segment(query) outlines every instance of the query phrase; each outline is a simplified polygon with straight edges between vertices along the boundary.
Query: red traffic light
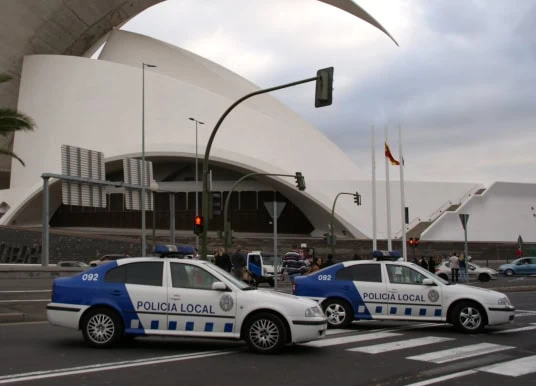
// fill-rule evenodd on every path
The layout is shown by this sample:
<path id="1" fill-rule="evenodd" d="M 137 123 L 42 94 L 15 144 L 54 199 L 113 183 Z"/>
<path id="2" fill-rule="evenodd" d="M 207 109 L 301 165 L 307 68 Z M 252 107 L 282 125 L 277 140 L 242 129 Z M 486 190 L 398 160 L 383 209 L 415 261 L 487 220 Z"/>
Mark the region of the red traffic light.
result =
<path id="1" fill-rule="evenodd" d="M 409 239 L 409 244 L 410 246 L 414 246 L 415 244 L 415 240 L 412 238 Z"/>
<path id="2" fill-rule="evenodd" d="M 204 227 L 203 217 L 201 216 L 195 216 L 194 221 L 194 233 L 197 235 L 203 233 L 203 225 Z"/>
<path id="3" fill-rule="evenodd" d="M 415 246 L 418 246 L 419 244 L 419 238 L 415 238 L 414 243 Z"/>

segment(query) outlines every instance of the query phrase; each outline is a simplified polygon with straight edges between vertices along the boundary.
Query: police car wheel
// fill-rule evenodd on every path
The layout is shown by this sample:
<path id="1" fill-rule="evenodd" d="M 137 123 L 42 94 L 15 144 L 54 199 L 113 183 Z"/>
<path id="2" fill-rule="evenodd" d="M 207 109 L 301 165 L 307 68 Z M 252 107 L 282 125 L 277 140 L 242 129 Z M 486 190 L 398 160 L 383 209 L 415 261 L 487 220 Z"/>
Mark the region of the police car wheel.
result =
<path id="1" fill-rule="evenodd" d="M 337 299 L 329 299 L 322 304 L 323 309 L 326 316 L 328 320 L 328 327 L 333 328 L 343 328 L 348 326 L 353 320 L 352 315 L 351 309 L 347 302 L 343 300 Z"/>
<path id="2" fill-rule="evenodd" d="M 514 275 L 514 271 L 510 269 L 508 269 L 503 273 L 507 276 L 512 276 Z"/>
<path id="3" fill-rule="evenodd" d="M 118 315 L 112 310 L 104 308 L 90 310 L 84 318 L 82 325 L 82 332 L 85 339 L 88 344 L 94 347 L 107 347 L 116 343 L 122 336 L 122 324 Z"/>
<path id="4" fill-rule="evenodd" d="M 484 328 L 485 324 L 485 315 L 483 310 L 481 306 L 473 302 L 462 302 L 457 305 L 453 311 L 453 323 L 459 331 L 471 333 L 480 332 Z"/>
<path id="5" fill-rule="evenodd" d="M 285 326 L 282 320 L 276 315 L 269 313 L 260 313 L 253 316 L 248 320 L 245 331 L 245 340 L 251 350 L 258 353 L 267 354 L 272 354 L 280 351 L 287 339 L 287 334 Z"/>

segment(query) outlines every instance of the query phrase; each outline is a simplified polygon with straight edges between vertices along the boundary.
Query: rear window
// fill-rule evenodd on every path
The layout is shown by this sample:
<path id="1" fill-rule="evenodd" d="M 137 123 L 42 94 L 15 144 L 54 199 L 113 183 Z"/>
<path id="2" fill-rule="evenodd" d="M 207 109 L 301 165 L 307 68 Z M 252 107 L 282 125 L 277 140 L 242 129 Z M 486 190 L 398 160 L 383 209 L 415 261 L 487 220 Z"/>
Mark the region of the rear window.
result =
<path id="1" fill-rule="evenodd" d="M 105 276 L 105 282 L 114 283 L 136 284 L 141 285 L 158 286 L 162 286 L 163 266 L 163 262 L 139 262 L 135 263 L 131 263 L 122 265 L 114 268 L 108 271 Z"/>
<path id="2" fill-rule="evenodd" d="M 347 267 L 340 270 L 336 273 L 336 280 L 346 280 L 368 282 L 382 282 L 381 271 L 381 266 L 378 264 L 358 264 L 351 266 Z"/>

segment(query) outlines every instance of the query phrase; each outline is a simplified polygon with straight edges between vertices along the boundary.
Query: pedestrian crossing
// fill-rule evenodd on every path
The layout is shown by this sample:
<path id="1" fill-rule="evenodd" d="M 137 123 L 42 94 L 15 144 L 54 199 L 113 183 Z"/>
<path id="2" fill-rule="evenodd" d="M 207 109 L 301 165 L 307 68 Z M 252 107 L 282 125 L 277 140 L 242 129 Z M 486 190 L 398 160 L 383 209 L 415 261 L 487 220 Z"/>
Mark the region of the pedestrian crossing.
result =
<path id="1" fill-rule="evenodd" d="M 481 358 L 494 353 L 509 352 L 513 355 L 503 355 L 498 357 L 503 362 L 482 366 L 482 362 L 475 368 L 416 383 L 415 386 L 433 384 L 448 379 L 456 378 L 480 372 L 512 377 L 518 377 L 529 374 L 536 373 L 536 355 L 532 355 L 521 358 L 506 360 L 513 357 L 515 346 L 481 341 L 473 344 L 461 343 L 459 338 L 455 336 L 444 337 L 431 334 L 429 328 L 435 324 L 422 323 L 422 324 L 365 331 L 354 329 L 338 329 L 328 330 L 326 339 L 303 344 L 309 347 L 333 347 L 345 345 L 342 349 L 350 353 L 359 353 L 367 355 L 380 355 L 392 352 L 400 352 L 404 354 L 404 350 L 420 347 L 425 348 L 432 348 L 427 352 L 414 355 L 402 356 L 407 360 L 423 362 L 438 365 L 465 362 L 472 357 L 476 361 Z M 532 323 L 523 327 L 497 330 L 483 336 L 483 340 L 489 340 L 496 336 L 501 336 L 505 334 L 532 334 L 536 327 L 536 323 Z M 426 336 L 418 337 L 405 335 L 408 330 L 417 330 L 421 328 L 426 328 Z M 444 348 L 437 350 L 437 344 L 447 344 L 455 347 Z"/>

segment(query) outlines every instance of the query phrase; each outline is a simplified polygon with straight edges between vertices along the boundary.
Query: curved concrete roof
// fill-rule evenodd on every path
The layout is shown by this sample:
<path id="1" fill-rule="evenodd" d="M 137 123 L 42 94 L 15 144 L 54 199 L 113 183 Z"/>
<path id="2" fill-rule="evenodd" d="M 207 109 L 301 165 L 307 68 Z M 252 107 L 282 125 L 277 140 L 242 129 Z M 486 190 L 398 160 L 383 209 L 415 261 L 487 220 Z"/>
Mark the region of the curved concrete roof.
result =
<path id="1" fill-rule="evenodd" d="M 0 87 L 0 106 L 13 108 L 17 107 L 18 96 L 23 59 L 25 55 L 42 54 L 81 56 L 90 56 L 104 40 L 105 36 L 114 28 L 118 27 L 146 9 L 165 0 L 110 0 L 102 1 L 80 0 L 9 0 L 2 4 L 2 12 L 0 12 L 0 73 L 9 73 L 14 79 Z M 351 0 L 318 0 L 354 15 L 384 32 L 396 43 L 392 36 L 369 14 Z M 10 170 L 11 158 L 0 155 L 0 172 Z M 0 146 L 4 147 L 12 144 L 13 136 L 0 138 Z"/>
<path id="2" fill-rule="evenodd" d="M 2 3 L 2 11 L 0 15 L 0 73 L 8 73 L 13 77 L 13 81 L 3 84 L 0 88 L 0 106 L 13 108 L 17 107 L 21 71 L 24 56 L 34 54 L 54 54 L 80 56 L 84 56 L 98 46 L 105 35 L 113 28 L 119 26 L 149 7 L 164 0 L 118 0 L 96 1 L 76 0 L 72 1 L 52 0 L 9 0 Z M 0 170 L 8 170 L 10 166 L 10 158 L 0 156 Z M 12 141 L 12 136 L 8 138 L 1 138 L 0 146 L 4 146 Z"/>

